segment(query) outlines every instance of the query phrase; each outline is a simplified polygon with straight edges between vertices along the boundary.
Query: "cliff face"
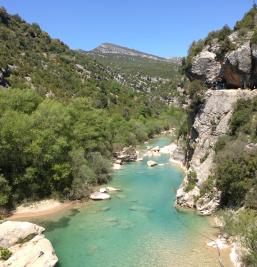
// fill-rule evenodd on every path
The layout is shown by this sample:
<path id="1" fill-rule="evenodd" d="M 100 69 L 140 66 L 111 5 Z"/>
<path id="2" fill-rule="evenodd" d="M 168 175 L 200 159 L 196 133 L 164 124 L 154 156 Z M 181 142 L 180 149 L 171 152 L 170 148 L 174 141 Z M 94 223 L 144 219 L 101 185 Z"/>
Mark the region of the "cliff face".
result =
<path id="1" fill-rule="evenodd" d="M 253 31 L 250 31 L 242 37 L 239 31 L 237 31 L 227 36 L 227 40 L 230 44 L 229 51 L 224 54 L 221 59 L 220 53 L 222 48 L 220 41 L 215 37 L 208 45 L 203 46 L 202 51 L 193 58 L 191 63 L 191 67 L 188 69 L 187 74 L 190 79 L 200 79 L 210 87 L 216 87 L 217 83 L 221 82 L 221 87 L 228 88 L 253 88 L 257 86 L 257 77 L 256 79 L 257 71 L 257 45 L 250 42 L 253 35 Z"/>
<path id="2" fill-rule="evenodd" d="M 190 141 L 190 145 L 194 151 L 191 159 L 189 163 L 189 171 L 177 193 L 176 205 L 191 208 L 195 208 L 204 214 L 209 214 L 216 210 L 219 205 L 220 196 L 220 192 L 214 190 L 215 193 L 211 195 L 205 195 L 200 197 L 200 189 L 211 173 L 214 163 L 214 157 L 215 153 L 214 148 L 216 143 L 220 137 L 229 132 L 229 122 L 235 105 L 238 100 L 251 98 L 257 95 L 257 90 L 208 90 L 205 95 L 204 103 L 197 114 L 192 129 L 192 133 Z M 196 182 L 194 188 L 188 191 L 188 185 L 190 182 L 190 173 L 196 173 Z"/>

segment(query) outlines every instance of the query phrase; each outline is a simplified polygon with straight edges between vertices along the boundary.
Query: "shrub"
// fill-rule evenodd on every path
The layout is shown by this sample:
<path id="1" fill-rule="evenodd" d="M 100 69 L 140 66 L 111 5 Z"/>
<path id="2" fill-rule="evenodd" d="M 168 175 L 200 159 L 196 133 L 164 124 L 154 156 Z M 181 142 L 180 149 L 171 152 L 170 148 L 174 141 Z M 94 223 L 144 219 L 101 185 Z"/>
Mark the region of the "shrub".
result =
<path id="1" fill-rule="evenodd" d="M 33 239 L 33 238 L 37 235 L 33 233 L 34 234 L 29 234 L 27 237 L 23 238 L 19 238 L 17 242 L 17 244 L 23 244 Z"/>
<path id="2" fill-rule="evenodd" d="M 257 44 L 257 30 L 255 30 L 252 36 L 250 41 L 251 45 Z"/>
<path id="3" fill-rule="evenodd" d="M 229 137 L 227 136 L 223 136 L 219 138 L 214 147 L 214 150 L 216 153 L 224 148 L 229 139 Z"/>
<path id="4" fill-rule="evenodd" d="M 227 158 L 222 158 L 219 160 L 215 169 L 214 179 L 216 180 L 217 188 L 222 192 L 221 201 L 222 206 L 235 206 L 239 207 L 245 204 L 247 194 L 252 187 L 255 182 L 256 184 L 255 177 L 257 166 L 257 158 L 254 154 L 249 156 L 247 153 L 241 152 L 241 155 L 232 155 Z"/>
<path id="5" fill-rule="evenodd" d="M 228 51 L 233 51 L 236 47 L 230 40 L 227 35 L 222 42 L 221 40 L 221 45 L 219 50 L 217 54 L 217 58 L 220 60 L 223 60 L 226 53 L 230 52 Z"/>
<path id="6" fill-rule="evenodd" d="M 248 209 L 244 209 L 236 212 L 226 211 L 220 213 L 224 223 L 222 229 L 223 232 L 233 236 L 240 236 L 243 245 L 246 249 L 246 253 L 243 257 L 243 261 L 246 266 L 257 266 L 257 252 L 256 254 L 257 248 L 257 212 L 253 210 Z"/>
<path id="7" fill-rule="evenodd" d="M 208 158 L 209 154 L 207 151 L 204 156 L 200 159 L 200 163 L 202 163 Z"/>
<path id="8" fill-rule="evenodd" d="M 197 177 L 197 173 L 195 171 L 191 171 L 188 175 L 188 182 L 185 188 L 185 192 L 189 192 L 189 191 L 193 190 L 196 185 L 196 184 L 198 181 Z"/>
<path id="9" fill-rule="evenodd" d="M 237 135 L 241 127 L 245 125 L 249 122 L 251 115 L 251 114 L 254 110 L 256 105 L 256 99 L 253 100 L 240 100 L 238 101 L 235 109 L 234 110 L 232 117 L 231 116 L 230 127 L 231 135 Z"/>
<path id="10" fill-rule="evenodd" d="M 6 248 L 2 247 L 0 247 L 0 259 L 3 260 L 8 260 L 11 256 L 12 254 L 10 250 Z"/>
<path id="11" fill-rule="evenodd" d="M 204 182 L 203 183 L 200 189 L 200 196 L 202 196 L 206 194 L 207 192 L 207 194 L 211 194 L 211 191 L 212 193 L 214 186 L 215 188 L 215 181 L 211 175 L 209 178 L 208 176 L 208 179 Z"/>

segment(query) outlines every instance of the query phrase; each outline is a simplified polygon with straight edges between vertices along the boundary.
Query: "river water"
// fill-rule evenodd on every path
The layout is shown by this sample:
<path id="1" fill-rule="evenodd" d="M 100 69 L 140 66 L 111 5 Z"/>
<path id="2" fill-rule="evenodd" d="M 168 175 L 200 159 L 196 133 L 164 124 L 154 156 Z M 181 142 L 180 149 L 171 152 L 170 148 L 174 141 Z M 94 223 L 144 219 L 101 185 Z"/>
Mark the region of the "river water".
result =
<path id="1" fill-rule="evenodd" d="M 46 237 L 52 242 L 59 259 L 58 267 L 169 267 L 174 266 L 189 267 L 219 267 L 217 254 L 215 250 L 206 246 L 209 237 L 213 235 L 214 230 L 210 226 L 206 218 L 187 212 L 178 212 L 173 206 L 175 199 L 175 192 L 183 178 L 183 173 L 169 163 L 168 156 L 163 155 L 153 159 L 162 164 L 151 169 L 147 165 L 147 157 L 141 162 L 130 163 L 114 173 L 111 185 L 122 189 L 122 192 L 113 193 L 111 200 L 100 202 L 91 202 L 61 213 L 38 219 L 36 222 L 46 227 Z M 164 146 L 170 143 L 170 137 L 162 137 L 152 141 L 152 145 Z"/>

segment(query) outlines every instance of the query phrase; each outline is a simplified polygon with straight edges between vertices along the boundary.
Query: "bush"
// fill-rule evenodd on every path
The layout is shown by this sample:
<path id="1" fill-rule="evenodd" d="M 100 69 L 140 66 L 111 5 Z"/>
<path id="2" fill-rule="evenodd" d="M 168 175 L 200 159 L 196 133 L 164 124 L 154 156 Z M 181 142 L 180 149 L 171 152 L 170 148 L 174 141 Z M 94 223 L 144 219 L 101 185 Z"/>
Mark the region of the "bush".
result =
<path id="1" fill-rule="evenodd" d="M 196 185 L 196 184 L 198 181 L 197 177 L 197 173 L 195 171 L 191 171 L 188 175 L 188 182 L 185 188 L 185 192 L 189 192 L 189 191 L 193 190 Z"/>
<path id="2" fill-rule="evenodd" d="M 250 41 L 251 45 L 257 44 L 257 30 L 255 30 L 252 36 Z"/>
<path id="3" fill-rule="evenodd" d="M 0 259 L 6 261 L 4 260 L 8 260 L 10 258 L 12 254 L 10 250 L 6 248 L 2 247 L 0 247 Z"/>
<path id="4" fill-rule="evenodd" d="M 219 50 L 217 54 L 217 58 L 220 60 L 223 60 L 226 54 L 227 53 L 234 50 L 236 47 L 230 40 L 227 35 L 224 39 L 224 40 L 221 41 L 221 45 Z"/>
<path id="5" fill-rule="evenodd" d="M 200 163 L 202 163 L 208 158 L 209 154 L 208 152 L 200 159 Z"/>
<path id="6" fill-rule="evenodd" d="M 219 138 L 214 147 L 214 151 L 217 153 L 224 148 L 228 141 L 229 141 L 229 137 L 227 136 L 223 136 Z"/>
<path id="7" fill-rule="evenodd" d="M 228 234 L 232 236 L 240 236 L 243 245 L 246 249 L 246 253 L 243 257 L 243 261 L 246 266 L 257 266 L 257 212 L 253 210 L 248 209 L 244 209 L 236 212 L 227 211 L 223 211 L 221 214 L 224 223 L 222 229 L 223 232 Z"/>
<path id="8" fill-rule="evenodd" d="M 216 180 L 217 188 L 222 192 L 221 201 L 222 206 L 234 206 L 239 207 L 244 205 L 246 201 L 247 194 L 250 190 L 255 183 L 256 185 L 255 176 L 257 165 L 257 156 L 254 154 L 250 155 L 242 151 L 240 155 L 235 155 L 231 154 L 228 158 L 222 158 L 217 162 L 215 170 L 214 179 Z"/>
<path id="9" fill-rule="evenodd" d="M 257 101 L 257 97 L 252 100 L 240 100 L 238 101 L 235 109 L 231 118 L 230 125 L 230 129 L 231 135 L 238 135 L 238 134 L 243 127 L 244 125 L 244 131 L 249 133 L 249 130 L 253 129 L 252 125 L 248 125 L 253 117 L 253 113 L 256 112 Z"/>

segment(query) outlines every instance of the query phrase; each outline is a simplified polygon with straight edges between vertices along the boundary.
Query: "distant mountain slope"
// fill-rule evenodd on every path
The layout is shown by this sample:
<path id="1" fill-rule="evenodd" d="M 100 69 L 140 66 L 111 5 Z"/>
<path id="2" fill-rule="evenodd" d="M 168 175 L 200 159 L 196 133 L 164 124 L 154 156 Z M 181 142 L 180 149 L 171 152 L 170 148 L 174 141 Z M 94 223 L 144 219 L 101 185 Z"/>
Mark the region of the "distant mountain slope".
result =
<path id="1" fill-rule="evenodd" d="M 117 45 L 108 43 L 104 43 L 87 53 L 92 56 L 100 62 L 105 65 L 109 65 L 115 69 L 128 74 L 140 74 L 145 76 L 158 77 L 166 79 L 172 79 L 177 73 L 178 69 L 181 64 L 181 58 L 170 58 L 168 59 L 146 53 L 132 49 Z"/>
<path id="2" fill-rule="evenodd" d="M 110 43 L 103 43 L 91 51 L 91 53 L 100 54 L 114 54 L 131 56 L 135 57 L 139 57 L 156 60 L 163 61 L 167 61 L 167 59 L 153 55 L 132 49 L 128 48 L 118 45 Z"/>

